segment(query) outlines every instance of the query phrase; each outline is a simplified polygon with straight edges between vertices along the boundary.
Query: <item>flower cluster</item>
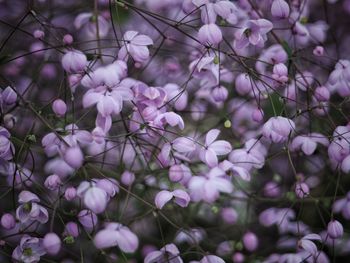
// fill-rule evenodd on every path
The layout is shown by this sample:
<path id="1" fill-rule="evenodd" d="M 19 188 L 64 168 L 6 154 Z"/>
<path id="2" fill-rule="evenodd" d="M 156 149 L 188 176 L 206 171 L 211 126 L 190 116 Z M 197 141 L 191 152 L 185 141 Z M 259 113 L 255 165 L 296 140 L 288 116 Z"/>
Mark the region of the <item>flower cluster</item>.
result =
<path id="1" fill-rule="evenodd" d="M 346 260 L 350 254 L 350 182 L 348 178 L 350 171 L 350 59 L 349 46 L 350 0 L 137 0 L 133 1 L 115 0 L 74 1 L 46 0 L 27 1 L 0 1 L 0 115 L 0 247 L 0 262 L 108 262 L 183 263 L 306 262 L 325 263 Z"/>

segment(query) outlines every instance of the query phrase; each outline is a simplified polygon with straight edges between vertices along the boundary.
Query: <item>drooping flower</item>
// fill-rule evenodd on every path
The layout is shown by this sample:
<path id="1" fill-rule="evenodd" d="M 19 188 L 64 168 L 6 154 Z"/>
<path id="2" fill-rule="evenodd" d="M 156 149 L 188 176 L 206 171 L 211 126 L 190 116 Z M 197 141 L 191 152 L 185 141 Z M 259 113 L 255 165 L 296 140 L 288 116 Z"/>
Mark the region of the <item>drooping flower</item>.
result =
<path id="1" fill-rule="evenodd" d="M 93 240 L 95 246 L 99 249 L 103 249 L 111 247 L 118 246 L 123 252 L 127 253 L 131 253 L 135 252 L 138 247 L 139 242 L 137 236 L 127 227 L 119 223 L 112 222 L 106 224 L 104 229 L 99 231 L 95 236 Z"/>
<path id="2" fill-rule="evenodd" d="M 156 206 L 158 209 L 162 209 L 166 203 L 173 199 L 175 203 L 182 207 L 187 207 L 190 201 L 190 197 L 185 191 L 180 189 L 177 189 L 171 192 L 166 190 L 163 190 L 156 194 L 155 201 Z"/>
<path id="3" fill-rule="evenodd" d="M 18 201 L 20 204 L 16 211 L 16 218 L 22 223 L 24 223 L 36 221 L 40 222 L 41 224 L 45 224 L 48 220 L 49 218 L 47 210 L 42 206 L 38 204 L 40 200 L 38 196 L 28 191 L 24 190 L 19 195 Z"/>
<path id="4" fill-rule="evenodd" d="M 291 120 L 287 118 L 279 116 L 277 117 L 271 117 L 263 126 L 262 131 L 264 136 L 272 141 L 272 142 L 277 143 L 281 143 L 287 141 L 288 137 L 290 134 L 295 128 L 295 123 Z"/>
<path id="5" fill-rule="evenodd" d="M 180 252 L 176 246 L 177 245 L 175 245 L 171 243 L 166 245 L 158 251 L 154 251 L 149 253 L 144 259 L 144 263 L 160 263 L 168 261 L 170 258 L 172 263 L 183 263 L 183 261 L 180 256 Z"/>
<path id="6" fill-rule="evenodd" d="M 21 239 L 19 244 L 14 250 L 12 254 L 12 258 L 18 262 L 31 263 L 35 263 L 40 261 L 40 257 L 46 254 L 43 246 L 43 242 L 41 238 L 31 237 L 27 235 L 24 235 Z"/>

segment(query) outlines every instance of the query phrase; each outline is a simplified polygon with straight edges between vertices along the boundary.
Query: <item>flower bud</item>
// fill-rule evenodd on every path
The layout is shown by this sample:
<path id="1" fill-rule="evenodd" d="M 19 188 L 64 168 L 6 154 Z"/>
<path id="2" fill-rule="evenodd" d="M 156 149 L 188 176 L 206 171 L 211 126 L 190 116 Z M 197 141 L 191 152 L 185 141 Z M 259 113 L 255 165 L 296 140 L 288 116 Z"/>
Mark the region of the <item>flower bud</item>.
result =
<path id="1" fill-rule="evenodd" d="M 96 214 L 89 210 L 85 210 L 87 209 L 80 211 L 78 215 L 78 219 L 81 224 L 85 229 L 85 230 L 89 232 L 97 225 L 98 221 Z"/>
<path id="2" fill-rule="evenodd" d="M 287 2 L 283 0 L 274 0 L 272 3 L 271 8 L 271 12 L 272 16 L 278 18 L 283 19 L 281 18 L 286 18 L 289 16 L 290 10 L 289 6 Z"/>
<path id="3" fill-rule="evenodd" d="M 68 34 L 64 35 L 63 39 L 63 43 L 66 45 L 71 45 L 73 43 L 73 39 L 72 35 Z"/>
<path id="4" fill-rule="evenodd" d="M 252 113 L 252 117 L 253 121 L 258 122 L 256 123 L 260 123 L 263 120 L 264 114 L 263 110 L 259 108 L 255 109 L 254 110 Z"/>
<path id="5" fill-rule="evenodd" d="M 267 183 L 266 183 L 264 187 L 264 195 L 268 197 L 277 197 L 281 194 L 281 190 L 279 186 L 276 182 L 272 181 L 271 181 Z"/>
<path id="6" fill-rule="evenodd" d="M 243 238 L 243 242 L 245 249 L 251 252 L 256 250 L 258 246 L 258 240 L 257 236 L 253 233 L 252 232 L 248 232 L 244 234 Z"/>
<path id="7" fill-rule="evenodd" d="M 212 91 L 212 95 L 215 101 L 218 102 L 223 102 L 227 99 L 228 95 L 228 93 L 227 89 L 223 86 L 217 86 L 219 87 L 215 87 Z"/>
<path id="8" fill-rule="evenodd" d="M 79 236 L 79 228 L 77 224 L 78 223 L 72 222 L 68 222 L 65 227 L 65 233 L 66 235 L 71 236 L 75 238 Z"/>
<path id="9" fill-rule="evenodd" d="M 324 86 L 320 86 L 315 89 L 315 91 L 314 95 L 317 100 L 321 102 L 328 101 L 330 98 L 330 94 L 329 90 L 325 87 Z"/>
<path id="10" fill-rule="evenodd" d="M 77 169 L 81 167 L 83 163 L 84 159 L 83 153 L 79 147 L 71 147 L 66 150 L 64 154 L 64 160 L 67 164 L 73 168 Z"/>
<path id="11" fill-rule="evenodd" d="M 308 185 L 306 183 L 302 182 L 300 183 L 296 183 L 295 189 L 295 193 L 298 198 L 304 198 L 308 196 L 310 191 Z"/>
<path id="12" fill-rule="evenodd" d="M 9 230 L 14 228 L 16 224 L 14 216 L 8 213 L 4 214 L 3 215 L 1 218 L 1 226 L 6 229 Z"/>
<path id="13" fill-rule="evenodd" d="M 67 110 L 67 106 L 65 102 L 64 101 L 60 99 L 56 99 L 53 103 L 52 105 L 52 109 L 55 114 L 60 117 L 64 116 Z"/>
<path id="14" fill-rule="evenodd" d="M 135 177 L 134 173 L 133 173 L 129 171 L 124 171 L 122 175 L 121 176 L 121 181 L 124 185 L 129 186 L 134 182 L 135 178 Z"/>
<path id="15" fill-rule="evenodd" d="M 221 216 L 224 222 L 228 224 L 235 224 L 237 222 L 238 216 L 238 215 L 235 209 L 233 208 L 223 208 L 221 211 Z"/>
<path id="16" fill-rule="evenodd" d="M 73 187 L 68 187 L 65 191 L 65 199 L 69 201 L 73 200 L 76 197 L 77 193 L 76 189 Z"/>
<path id="17" fill-rule="evenodd" d="M 61 184 L 62 183 L 60 177 L 58 175 L 54 174 L 49 176 L 48 176 L 44 183 L 44 186 L 48 189 L 54 191 L 52 190 L 57 190 Z"/>
<path id="18" fill-rule="evenodd" d="M 42 30 L 35 30 L 33 34 L 34 37 L 38 39 L 40 39 L 44 38 L 45 34 Z"/>
<path id="19" fill-rule="evenodd" d="M 232 258 L 232 259 L 234 263 L 243 263 L 245 258 L 243 254 L 239 252 L 235 252 Z"/>
<path id="20" fill-rule="evenodd" d="M 53 233 L 47 233 L 44 238 L 43 241 L 43 245 L 47 253 L 51 255 L 55 255 L 60 251 L 61 245 L 61 241 L 57 234 Z"/>
<path id="21" fill-rule="evenodd" d="M 5 104 L 10 105 L 15 103 L 17 99 L 17 95 L 15 91 L 9 86 L 3 90 L 1 94 L 2 96 L 2 98 Z"/>
<path id="22" fill-rule="evenodd" d="M 12 129 L 16 123 L 17 119 L 15 116 L 9 113 L 8 115 L 7 113 L 4 117 L 4 126 L 8 129 Z"/>
<path id="23" fill-rule="evenodd" d="M 321 46 L 316 46 L 313 51 L 313 54 L 316 56 L 323 56 L 324 52 L 324 48 Z"/>
<path id="24" fill-rule="evenodd" d="M 337 220 L 333 220 L 328 223 L 327 230 L 328 235 L 333 239 L 337 239 L 342 237 L 343 235 L 343 228 L 342 224 L 338 221 Z"/>

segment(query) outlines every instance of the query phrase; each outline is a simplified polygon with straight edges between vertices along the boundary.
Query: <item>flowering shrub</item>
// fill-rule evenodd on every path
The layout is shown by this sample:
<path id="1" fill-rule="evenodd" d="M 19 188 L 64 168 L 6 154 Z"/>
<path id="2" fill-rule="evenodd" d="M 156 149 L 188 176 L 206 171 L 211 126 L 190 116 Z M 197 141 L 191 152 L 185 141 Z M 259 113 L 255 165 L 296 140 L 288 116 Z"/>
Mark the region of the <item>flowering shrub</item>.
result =
<path id="1" fill-rule="evenodd" d="M 347 262 L 350 256 L 350 114 L 350 59 L 349 46 L 350 0 L 96 0 L 92 1 L 34 0 L 0 0 L 0 176 L 0 262 L 138 262 L 153 263 L 292 262 Z"/>

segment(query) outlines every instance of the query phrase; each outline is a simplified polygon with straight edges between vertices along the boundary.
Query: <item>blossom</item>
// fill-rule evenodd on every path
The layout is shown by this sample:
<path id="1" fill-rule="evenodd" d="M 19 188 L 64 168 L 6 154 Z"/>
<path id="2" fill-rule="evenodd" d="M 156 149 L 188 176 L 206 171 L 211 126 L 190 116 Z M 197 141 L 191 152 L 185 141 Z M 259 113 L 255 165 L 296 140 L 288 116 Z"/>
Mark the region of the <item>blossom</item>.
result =
<path id="1" fill-rule="evenodd" d="M 295 123 L 291 120 L 287 118 L 279 116 L 275 117 L 272 117 L 264 124 L 262 129 L 263 133 L 263 135 L 275 143 L 281 143 L 287 141 L 288 137 L 290 134 L 295 128 Z"/>
<path id="2" fill-rule="evenodd" d="M 127 253 L 131 253 L 135 252 L 138 247 L 139 242 L 137 237 L 128 227 L 124 226 L 119 223 L 112 222 L 106 224 L 104 229 L 99 231 L 95 236 L 93 240 L 95 246 L 99 249 L 103 249 L 115 246 L 118 246 L 122 251 Z"/>
<path id="3" fill-rule="evenodd" d="M 317 143 L 321 144 L 325 146 L 328 146 L 329 142 L 327 138 L 323 135 L 318 133 L 312 133 L 309 135 L 300 135 L 295 137 L 292 142 L 289 148 L 293 151 L 300 149 L 307 155 L 312 155 L 316 149 L 317 145 Z"/>
<path id="4" fill-rule="evenodd" d="M 248 46 L 249 44 L 260 47 L 263 47 L 265 42 L 267 38 L 266 34 L 273 29 L 273 24 L 269 21 L 265 19 L 259 19 L 257 20 L 249 20 L 244 27 L 236 31 L 235 36 L 234 47 L 238 49 L 241 49 Z"/>
<path id="5" fill-rule="evenodd" d="M 249 251 L 251 252 L 256 250 L 258 246 L 258 239 L 256 235 L 252 232 L 249 232 L 245 233 L 242 240 L 243 240 L 244 247 Z"/>
<path id="6" fill-rule="evenodd" d="M 178 249 L 175 245 L 171 243 L 166 245 L 158 251 L 154 251 L 149 253 L 144 259 L 144 263 L 160 263 L 165 262 L 170 259 L 172 263 L 183 263 L 183 261 L 179 255 L 180 255 L 180 253 Z"/>
<path id="7" fill-rule="evenodd" d="M 69 73 L 80 73 L 84 70 L 88 63 L 85 54 L 78 50 L 69 50 L 62 58 L 62 67 Z"/>
<path id="8" fill-rule="evenodd" d="M 17 208 L 16 213 L 16 217 L 21 223 L 25 223 L 35 221 L 37 221 L 43 224 L 47 222 L 49 218 L 47 210 L 42 206 L 37 203 L 41 201 L 37 195 L 25 190 L 20 192 L 19 196 L 18 201 L 21 205 Z"/>
<path id="9" fill-rule="evenodd" d="M 273 16 L 277 18 L 285 18 L 289 16 L 290 9 L 288 3 L 284 0 L 273 0 L 271 7 L 271 12 L 272 16 Z"/>
<path id="10" fill-rule="evenodd" d="M 214 167 L 218 164 L 218 160 L 217 156 L 225 155 L 231 152 L 232 148 L 229 142 L 222 140 L 215 141 L 218 136 L 219 136 L 220 132 L 220 130 L 216 129 L 211 129 L 207 134 L 205 140 L 205 144 L 204 146 L 199 153 L 200 159 L 210 167 Z"/>
<path id="11" fill-rule="evenodd" d="M 149 37 L 145 35 L 140 34 L 136 31 L 126 31 L 123 37 L 124 44 L 121 48 L 118 53 L 118 58 L 122 60 L 123 60 L 127 59 L 129 54 L 136 62 L 144 63 L 149 57 L 149 51 L 147 46 L 152 45 L 153 45 L 153 40 Z"/>
<path id="12" fill-rule="evenodd" d="M 27 235 L 24 235 L 21 239 L 19 244 L 14 250 L 12 254 L 12 258 L 17 261 L 27 263 L 35 263 L 40 261 L 40 257 L 46 254 L 43 245 L 42 239 L 34 237 L 31 237 Z"/>
<path id="13" fill-rule="evenodd" d="M 233 190 L 233 185 L 228 179 L 225 171 L 217 167 L 213 167 L 205 176 L 192 176 L 188 183 L 188 187 L 190 191 L 190 196 L 192 201 L 197 202 L 203 200 L 209 203 L 212 203 L 219 198 L 220 192 L 227 193 L 231 193 Z"/>
<path id="14" fill-rule="evenodd" d="M 190 201 L 190 197 L 185 191 L 180 189 L 177 189 L 171 192 L 166 190 L 164 190 L 158 192 L 155 198 L 155 202 L 156 206 L 158 209 L 162 209 L 164 205 L 172 199 L 174 198 L 175 203 L 182 207 L 187 207 Z"/>
<path id="15" fill-rule="evenodd" d="M 57 234 L 50 232 L 52 233 L 47 233 L 43 239 L 43 246 L 48 254 L 53 255 L 57 255 L 61 248 L 61 241 Z"/>
<path id="16" fill-rule="evenodd" d="M 7 160 L 13 159 L 12 158 L 14 151 L 14 147 L 9 139 L 10 137 L 10 133 L 4 128 L 0 126 L 0 159 Z"/>
<path id="17" fill-rule="evenodd" d="M 216 24 L 212 23 L 204 25 L 199 29 L 198 35 L 198 38 L 201 43 L 206 45 L 207 44 L 211 44 L 215 45 L 219 44 L 222 40 L 222 33 L 220 29 Z"/>
<path id="18" fill-rule="evenodd" d="M 315 234 L 311 233 L 313 234 L 308 234 L 298 241 L 298 246 L 308 252 L 312 255 L 317 255 L 317 248 L 314 242 L 315 241 L 321 241 L 321 237 L 317 234 Z"/>
<path id="19" fill-rule="evenodd" d="M 331 220 L 328 224 L 327 228 L 327 232 L 329 236 L 333 239 L 341 238 L 343 236 L 343 232 L 344 232 L 342 224 L 339 221 L 335 220 Z"/>

